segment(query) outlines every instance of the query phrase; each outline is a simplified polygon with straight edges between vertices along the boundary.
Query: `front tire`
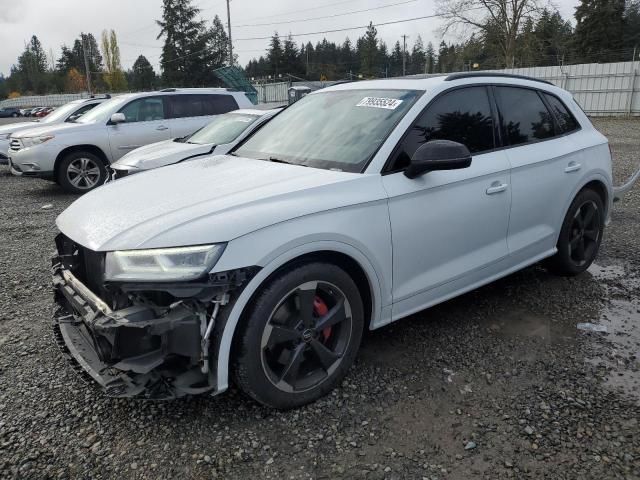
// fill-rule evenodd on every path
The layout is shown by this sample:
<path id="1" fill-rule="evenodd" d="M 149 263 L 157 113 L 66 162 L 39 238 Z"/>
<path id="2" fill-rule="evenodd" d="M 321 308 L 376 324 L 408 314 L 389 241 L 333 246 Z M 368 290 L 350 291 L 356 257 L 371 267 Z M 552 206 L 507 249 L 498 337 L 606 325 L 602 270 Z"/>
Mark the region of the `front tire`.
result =
<path id="1" fill-rule="evenodd" d="M 353 363 L 361 341 L 364 321 L 363 305 L 358 288 L 351 277 L 342 269 L 332 264 L 315 262 L 300 265 L 282 272 L 259 291 L 239 328 L 234 348 L 233 374 L 237 384 L 244 392 L 262 404 L 284 410 L 298 407 L 314 401 L 328 393 L 342 380 Z"/>
<path id="2" fill-rule="evenodd" d="M 604 230 L 605 213 L 602 199 L 596 192 L 590 189 L 584 189 L 576 196 L 567 213 L 562 226 L 557 245 L 557 253 L 547 261 L 547 267 L 556 274 L 567 276 L 575 276 L 587 270 L 597 256 L 602 239 Z"/>
<path id="3" fill-rule="evenodd" d="M 58 170 L 57 181 L 64 190 L 71 193 L 80 194 L 85 193 L 103 184 L 106 180 L 107 175 L 105 166 L 101 158 L 92 153 L 84 151 L 78 151 L 67 154 L 61 162 Z"/>

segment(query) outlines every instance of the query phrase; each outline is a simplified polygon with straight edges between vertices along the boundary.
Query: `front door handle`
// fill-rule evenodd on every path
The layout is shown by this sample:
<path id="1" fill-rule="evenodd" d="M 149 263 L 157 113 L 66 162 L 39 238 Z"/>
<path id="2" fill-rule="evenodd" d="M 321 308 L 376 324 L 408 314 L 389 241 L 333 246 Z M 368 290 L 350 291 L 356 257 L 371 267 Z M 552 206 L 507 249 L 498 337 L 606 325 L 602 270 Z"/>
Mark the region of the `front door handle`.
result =
<path id="1" fill-rule="evenodd" d="M 497 181 L 493 182 L 489 188 L 487 188 L 486 193 L 487 195 L 491 195 L 499 193 L 506 191 L 506 190 L 508 186 L 506 183 L 501 183 Z"/>
<path id="2" fill-rule="evenodd" d="M 163 125 L 156 127 L 156 130 L 161 131 L 168 130 L 169 127 Z"/>
<path id="3" fill-rule="evenodd" d="M 578 171 L 581 169 L 581 164 L 573 161 L 568 164 L 568 165 L 564 170 L 565 173 L 569 173 L 573 172 Z"/>

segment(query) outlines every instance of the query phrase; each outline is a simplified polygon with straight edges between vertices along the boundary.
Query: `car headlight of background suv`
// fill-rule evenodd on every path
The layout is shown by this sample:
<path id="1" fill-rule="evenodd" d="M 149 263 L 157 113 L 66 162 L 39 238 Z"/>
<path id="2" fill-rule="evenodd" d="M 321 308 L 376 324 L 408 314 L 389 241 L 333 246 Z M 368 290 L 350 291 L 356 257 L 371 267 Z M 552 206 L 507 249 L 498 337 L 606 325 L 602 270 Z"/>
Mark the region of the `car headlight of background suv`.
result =
<path id="1" fill-rule="evenodd" d="M 196 279 L 211 270 L 221 256 L 226 244 L 209 245 L 139 250 L 131 250 L 107 252 L 105 264 L 105 280 L 116 281 L 150 281 L 154 282 L 175 281 L 187 281 Z"/>
<path id="2" fill-rule="evenodd" d="M 32 147 L 46 142 L 56 137 L 52 135 L 42 135 L 44 136 L 26 137 L 22 137 L 21 140 L 24 148 Z"/>

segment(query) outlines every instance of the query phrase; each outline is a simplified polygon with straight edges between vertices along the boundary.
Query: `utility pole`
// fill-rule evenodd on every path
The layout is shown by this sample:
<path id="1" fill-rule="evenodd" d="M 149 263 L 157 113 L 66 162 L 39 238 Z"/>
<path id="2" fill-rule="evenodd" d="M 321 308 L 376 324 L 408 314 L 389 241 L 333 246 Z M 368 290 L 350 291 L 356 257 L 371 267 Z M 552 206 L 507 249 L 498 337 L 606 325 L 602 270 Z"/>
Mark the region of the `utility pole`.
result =
<path id="1" fill-rule="evenodd" d="M 89 59 L 87 53 L 87 42 L 88 44 L 87 38 L 84 33 L 81 33 L 82 44 L 83 48 L 83 53 L 85 68 L 87 88 L 90 97 L 92 93 L 91 88 L 91 73 L 89 67 Z"/>
<path id="2" fill-rule="evenodd" d="M 406 74 L 406 41 L 407 35 L 405 34 L 406 35 L 402 35 L 403 41 L 403 49 L 402 68 L 402 75 L 405 76 Z"/>
<path id="3" fill-rule="evenodd" d="M 229 53 L 230 57 L 229 62 L 230 66 L 233 66 L 234 62 L 233 57 L 232 36 L 231 28 L 230 13 L 230 0 L 226 0 L 227 6 L 228 25 L 229 47 Z"/>

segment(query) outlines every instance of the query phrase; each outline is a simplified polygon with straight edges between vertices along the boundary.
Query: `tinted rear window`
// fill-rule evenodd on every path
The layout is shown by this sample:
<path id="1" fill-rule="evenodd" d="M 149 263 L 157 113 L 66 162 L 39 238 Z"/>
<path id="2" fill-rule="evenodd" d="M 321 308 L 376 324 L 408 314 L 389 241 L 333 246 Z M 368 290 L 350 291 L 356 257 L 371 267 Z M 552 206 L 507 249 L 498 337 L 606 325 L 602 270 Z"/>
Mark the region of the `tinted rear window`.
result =
<path id="1" fill-rule="evenodd" d="M 554 127 L 552 117 L 541 98 L 535 90 L 515 87 L 496 87 L 496 98 L 501 115 L 503 135 L 506 143 L 511 146 L 549 138 L 554 136 Z"/>
<path id="2" fill-rule="evenodd" d="M 553 95 L 545 94 L 544 95 L 557 120 L 561 133 L 568 133 L 578 129 L 578 123 L 571 113 L 563 103 L 562 101 Z"/>
<path id="3" fill-rule="evenodd" d="M 177 118 L 217 115 L 238 109 L 238 105 L 232 95 L 217 95 L 195 94 L 193 95 L 174 95 L 169 97 L 172 105 L 171 112 L 172 110 L 171 118 Z"/>

